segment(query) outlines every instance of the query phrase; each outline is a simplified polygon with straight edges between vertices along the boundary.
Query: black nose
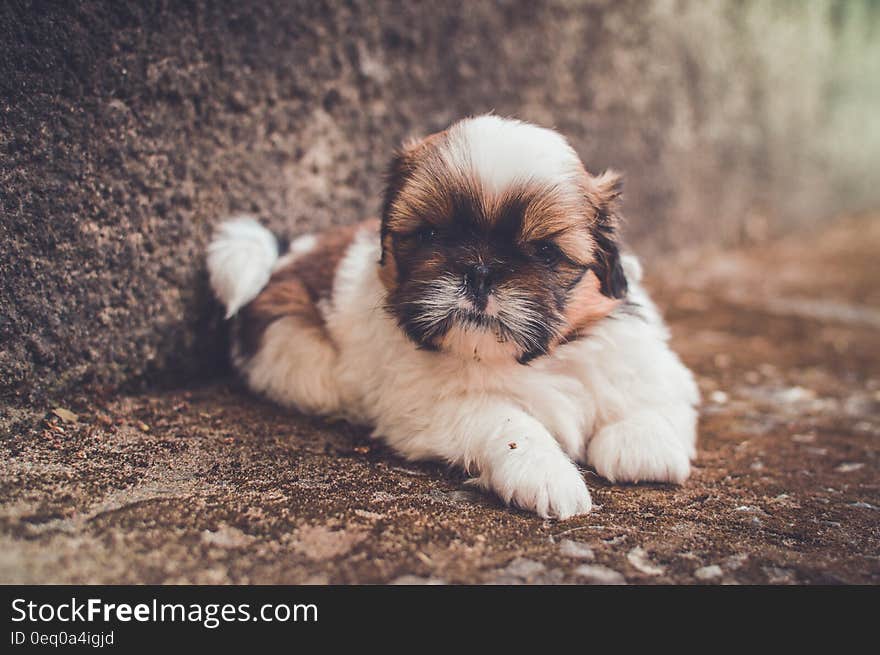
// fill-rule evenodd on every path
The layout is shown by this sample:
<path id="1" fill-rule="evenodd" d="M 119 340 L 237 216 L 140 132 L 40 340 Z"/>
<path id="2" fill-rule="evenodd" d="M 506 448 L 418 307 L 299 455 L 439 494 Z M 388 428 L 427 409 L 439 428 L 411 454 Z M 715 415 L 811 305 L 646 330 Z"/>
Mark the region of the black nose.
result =
<path id="1" fill-rule="evenodd" d="M 482 310 L 486 306 L 491 288 L 491 270 L 486 266 L 481 264 L 471 267 L 467 273 L 466 278 L 469 290 L 478 308 Z"/>

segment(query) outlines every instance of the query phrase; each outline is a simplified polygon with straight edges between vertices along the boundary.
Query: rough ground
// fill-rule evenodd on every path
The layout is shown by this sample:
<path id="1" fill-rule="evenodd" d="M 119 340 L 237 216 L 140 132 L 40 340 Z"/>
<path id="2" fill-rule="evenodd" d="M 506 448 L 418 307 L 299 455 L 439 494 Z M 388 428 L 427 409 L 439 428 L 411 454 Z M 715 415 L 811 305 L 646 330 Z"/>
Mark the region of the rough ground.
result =
<path id="1" fill-rule="evenodd" d="M 880 217 L 865 216 L 835 223 L 824 231 L 734 253 L 704 253 L 682 258 L 652 272 L 656 294 L 670 319 L 677 349 L 698 374 L 704 396 L 699 457 L 692 479 L 681 489 L 659 485 L 612 486 L 586 471 L 597 508 L 593 514 L 562 522 L 547 521 L 508 508 L 467 488 L 462 476 L 440 466 L 407 464 L 369 440 L 362 428 L 299 417 L 247 396 L 232 383 L 146 396 L 100 399 L 72 396 L 64 406 L 79 417 L 7 408 L 0 419 L 9 429 L 0 442 L 0 582 L 297 583 L 475 582 L 672 583 L 876 583 L 880 581 L 880 296 L 876 255 L 880 246 Z"/>

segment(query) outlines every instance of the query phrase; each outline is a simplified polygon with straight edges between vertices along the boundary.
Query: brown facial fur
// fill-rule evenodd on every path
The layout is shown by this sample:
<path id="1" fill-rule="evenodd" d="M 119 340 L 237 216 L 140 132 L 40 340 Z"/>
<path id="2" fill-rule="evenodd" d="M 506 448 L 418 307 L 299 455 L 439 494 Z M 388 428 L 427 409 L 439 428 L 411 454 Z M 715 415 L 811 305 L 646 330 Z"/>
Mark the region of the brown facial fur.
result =
<path id="1" fill-rule="evenodd" d="M 391 236 L 412 234 L 425 224 L 444 226 L 454 222 L 456 213 L 463 204 L 470 205 L 487 226 L 510 218 L 510 207 L 519 212 L 518 242 L 522 244 L 551 239 L 575 262 L 587 265 L 596 259 L 594 232 L 598 228 L 613 232 L 619 227 L 615 206 L 621 187 L 620 176 L 612 170 L 593 177 L 581 167 L 581 177 L 575 193 L 563 193 L 560 189 L 545 185 L 524 185 L 508 190 L 500 196 L 487 195 L 477 177 L 450 172 L 438 152 L 448 135 L 445 131 L 408 144 L 397 153 L 388 171 L 382 225 L 383 260 L 394 255 Z"/>

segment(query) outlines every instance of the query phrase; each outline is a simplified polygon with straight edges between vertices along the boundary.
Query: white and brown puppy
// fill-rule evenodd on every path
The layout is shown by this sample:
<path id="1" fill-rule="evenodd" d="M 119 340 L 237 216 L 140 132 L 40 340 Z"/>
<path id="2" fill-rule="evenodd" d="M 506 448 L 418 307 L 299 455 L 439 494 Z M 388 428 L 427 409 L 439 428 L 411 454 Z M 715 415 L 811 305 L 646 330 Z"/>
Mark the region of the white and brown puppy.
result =
<path id="1" fill-rule="evenodd" d="M 275 238 L 255 221 L 243 217 L 223 224 L 209 249 L 208 262 L 213 288 L 234 322 L 233 360 L 251 388 L 276 401 L 305 412 L 340 416 L 373 426 L 375 434 L 408 459 L 439 459 L 462 467 L 505 501 L 545 516 L 563 518 L 590 511 L 591 497 L 575 462 L 589 464 L 610 481 L 684 482 L 695 454 L 697 389 L 691 374 L 667 345 L 668 331 L 640 284 L 641 270 L 636 258 L 619 253 L 616 208 L 620 184 L 616 174 L 590 175 L 562 135 L 530 124 L 489 115 L 462 120 L 443 132 L 405 146 L 392 162 L 381 220 L 299 238 L 281 255 Z"/>

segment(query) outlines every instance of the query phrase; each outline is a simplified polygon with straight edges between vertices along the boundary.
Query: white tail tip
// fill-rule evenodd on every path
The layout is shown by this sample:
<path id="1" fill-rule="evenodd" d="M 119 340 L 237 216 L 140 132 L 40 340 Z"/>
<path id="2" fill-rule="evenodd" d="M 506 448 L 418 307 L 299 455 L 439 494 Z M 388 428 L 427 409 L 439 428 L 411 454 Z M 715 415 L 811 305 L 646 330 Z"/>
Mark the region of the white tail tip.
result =
<path id="1" fill-rule="evenodd" d="M 216 296 L 225 306 L 227 319 L 235 315 L 240 308 L 255 298 L 266 285 L 279 255 L 277 241 L 273 234 L 251 217 L 240 217 L 222 223 L 217 230 L 207 250 L 207 264 L 212 288 Z"/>

